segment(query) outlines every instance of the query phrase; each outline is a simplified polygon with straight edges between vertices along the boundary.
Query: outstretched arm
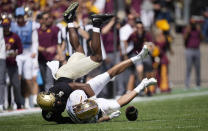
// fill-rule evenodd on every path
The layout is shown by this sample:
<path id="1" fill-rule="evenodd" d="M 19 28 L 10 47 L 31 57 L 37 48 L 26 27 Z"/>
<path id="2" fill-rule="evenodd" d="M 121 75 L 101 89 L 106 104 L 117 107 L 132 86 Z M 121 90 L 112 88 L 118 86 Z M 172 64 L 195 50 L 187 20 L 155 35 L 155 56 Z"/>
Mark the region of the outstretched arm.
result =
<path id="1" fill-rule="evenodd" d="M 121 112 L 118 110 L 114 112 L 113 111 L 110 115 L 106 115 L 100 118 L 99 117 L 98 123 L 111 120 L 112 119 L 120 116 Z"/>
<path id="2" fill-rule="evenodd" d="M 89 97 L 91 97 L 95 95 L 94 91 L 93 90 L 90 86 L 89 84 L 82 83 L 72 82 L 74 83 L 69 83 L 69 86 L 74 90 L 75 90 L 79 89 L 84 91 L 88 96 Z"/>
<path id="3" fill-rule="evenodd" d="M 108 116 L 104 116 L 100 118 L 99 117 L 98 123 L 106 121 L 109 121 L 110 119 L 110 117 Z"/>

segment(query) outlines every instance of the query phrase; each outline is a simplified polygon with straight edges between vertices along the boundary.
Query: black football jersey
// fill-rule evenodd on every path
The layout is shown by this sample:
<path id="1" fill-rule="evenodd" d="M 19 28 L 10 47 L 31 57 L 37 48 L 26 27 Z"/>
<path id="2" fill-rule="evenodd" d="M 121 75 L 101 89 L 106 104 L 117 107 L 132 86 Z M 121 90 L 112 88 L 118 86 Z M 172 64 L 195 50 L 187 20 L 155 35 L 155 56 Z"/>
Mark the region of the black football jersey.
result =
<path id="1" fill-rule="evenodd" d="M 69 96 L 73 90 L 71 88 L 68 84 L 67 82 L 55 82 L 54 86 L 48 90 L 50 91 L 48 92 L 51 92 L 57 95 L 58 94 L 61 92 L 63 92 L 63 95 L 61 97 L 61 101 L 65 101 L 66 102 Z"/>
<path id="2" fill-rule="evenodd" d="M 73 81 L 67 78 L 62 79 L 61 77 L 61 79 L 59 78 L 56 82 L 55 80 L 54 86 L 49 89 L 49 92 L 51 92 L 55 94 L 57 100 L 59 99 L 61 101 L 62 105 L 62 107 L 59 107 L 58 106 L 59 110 L 63 110 L 64 111 L 66 104 L 67 100 L 69 96 L 73 91 L 69 85 L 70 81 L 71 82 Z"/>

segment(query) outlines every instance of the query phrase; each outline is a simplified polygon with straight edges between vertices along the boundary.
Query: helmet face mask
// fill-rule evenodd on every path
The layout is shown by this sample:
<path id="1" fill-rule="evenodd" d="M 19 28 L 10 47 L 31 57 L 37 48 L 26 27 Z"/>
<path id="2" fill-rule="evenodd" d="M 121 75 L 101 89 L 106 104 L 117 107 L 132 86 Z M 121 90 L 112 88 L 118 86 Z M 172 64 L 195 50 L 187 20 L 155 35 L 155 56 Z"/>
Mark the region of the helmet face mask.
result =
<path id="1" fill-rule="evenodd" d="M 88 99 L 83 102 L 79 104 L 73 106 L 73 109 L 76 115 L 79 119 L 84 120 L 90 119 L 94 117 L 98 114 L 98 109 L 99 111 L 97 103 L 93 100 Z"/>
<path id="2" fill-rule="evenodd" d="M 45 110 L 52 110 L 55 105 L 56 100 L 55 95 L 54 93 L 40 92 L 37 97 L 37 102 L 40 107 Z"/>

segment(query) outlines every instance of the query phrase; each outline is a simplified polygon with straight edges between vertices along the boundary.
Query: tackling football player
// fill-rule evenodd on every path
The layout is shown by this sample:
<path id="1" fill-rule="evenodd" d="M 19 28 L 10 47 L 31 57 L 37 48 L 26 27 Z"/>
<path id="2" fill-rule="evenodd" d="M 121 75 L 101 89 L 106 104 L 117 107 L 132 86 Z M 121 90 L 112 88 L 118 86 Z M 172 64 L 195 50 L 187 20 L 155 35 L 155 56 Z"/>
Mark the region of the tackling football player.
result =
<path id="1" fill-rule="evenodd" d="M 109 14 L 99 15 L 92 15 L 91 18 L 93 26 L 92 43 L 92 47 L 93 53 L 91 56 L 87 57 L 85 56 L 84 51 L 81 45 L 80 45 L 77 33 L 74 27 L 73 21 L 75 20 L 76 10 L 78 7 L 78 2 L 73 2 L 68 8 L 65 12 L 64 14 L 64 18 L 68 23 L 70 42 L 75 51 L 75 53 L 68 59 L 67 63 L 62 66 L 59 69 L 59 62 L 57 61 L 48 62 L 47 65 L 51 68 L 54 79 L 56 80 L 53 87 L 48 90 L 50 91 L 46 92 L 39 93 L 37 100 L 38 103 L 43 110 L 43 114 L 45 114 L 45 112 L 52 111 L 56 113 L 54 114 L 60 114 L 64 111 L 68 97 L 72 91 L 77 89 L 84 90 L 84 91 L 89 97 L 94 95 L 94 94 L 93 90 L 89 87 L 84 86 L 86 84 L 73 82 L 75 80 L 87 74 L 92 70 L 96 68 L 100 65 L 100 63 L 102 60 L 102 56 L 100 40 L 100 29 L 102 24 L 113 17 L 114 16 Z"/>
<path id="2" fill-rule="evenodd" d="M 137 95 L 141 91 L 146 87 L 151 86 L 149 85 L 154 85 L 158 82 L 154 78 L 146 79 L 148 78 L 143 79 L 141 83 L 132 91 L 122 96 L 117 100 L 109 100 L 102 98 L 96 98 L 96 97 L 101 91 L 108 82 L 115 76 L 119 74 L 132 65 L 141 60 L 147 55 L 151 45 L 145 45 L 140 53 L 140 54 L 122 62 L 116 65 L 103 74 L 99 75 L 87 82 L 86 86 L 90 86 L 93 90 L 95 94 L 96 95 L 88 99 L 87 95 L 81 90 L 77 90 L 72 92 L 69 97 L 67 103 L 66 108 L 69 115 L 71 119 L 74 123 L 91 123 L 100 122 L 112 119 L 119 116 L 121 114 L 120 113 L 119 109 L 127 104 L 134 99 Z"/>

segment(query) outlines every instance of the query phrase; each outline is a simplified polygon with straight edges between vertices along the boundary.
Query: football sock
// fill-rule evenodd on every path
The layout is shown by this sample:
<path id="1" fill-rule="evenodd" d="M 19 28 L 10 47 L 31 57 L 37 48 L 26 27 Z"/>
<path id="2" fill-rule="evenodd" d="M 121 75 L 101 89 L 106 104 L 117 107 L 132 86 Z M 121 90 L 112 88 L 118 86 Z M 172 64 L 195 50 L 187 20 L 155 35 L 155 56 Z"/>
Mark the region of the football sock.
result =
<path id="1" fill-rule="evenodd" d="M 135 64 L 139 61 L 146 57 L 148 53 L 148 50 L 146 45 L 144 45 L 144 46 L 140 53 L 137 55 L 131 58 L 130 58 L 133 63 Z"/>
<path id="2" fill-rule="evenodd" d="M 142 80 L 142 82 L 133 90 L 136 91 L 137 93 L 141 93 L 139 92 L 142 91 L 145 87 L 145 83 L 149 80 L 146 78 Z"/>
<path id="3" fill-rule="evenodd" d="M 75 23 L 72 22 L 68 23 L 68 28 L 74 28 L 74 24 Z"/>
<path id="4" fill-rule="evenodd" d="M 100 28 L 96 27 L 93 27 L 93 32 L 100 33 Z"/>
<path id="5" fill-rule="evenodd" d="M 133 63 L 135 64 L 143 58 L 139 55 L 138 55 L 136 56 L 135 56 L 131 58 L 130 58 Z"/>

